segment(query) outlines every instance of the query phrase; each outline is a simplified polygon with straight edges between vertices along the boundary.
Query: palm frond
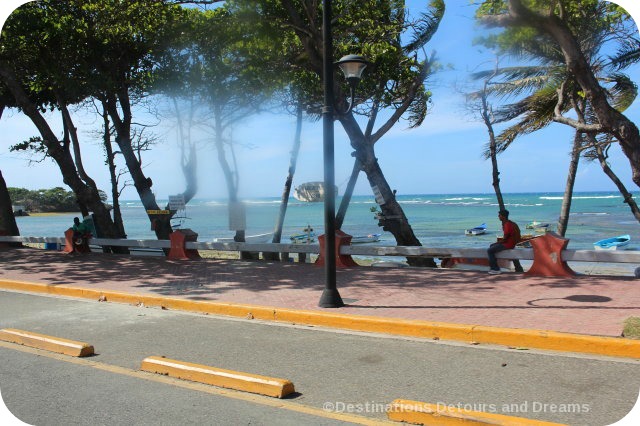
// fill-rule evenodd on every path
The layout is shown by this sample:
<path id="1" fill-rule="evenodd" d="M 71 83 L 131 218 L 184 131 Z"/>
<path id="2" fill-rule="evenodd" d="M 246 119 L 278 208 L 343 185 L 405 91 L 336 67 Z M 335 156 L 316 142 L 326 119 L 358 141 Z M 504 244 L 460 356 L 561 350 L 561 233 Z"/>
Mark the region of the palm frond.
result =
<path id="1" fill-rule="evenodd" d="M 609 57 L 610 61 L 610 64 L 618 70 L 624 69 L 636 63 L 640 62 L 640 39 L 636 38 L 626 39 L 622 46 L 617 51 L 615 56 Z"/>
<path id="2" fill-rule="evenodd" d="M 608 78 L 607 80 L 614 83 L 612 87 L 607 91 L 612 101 L 612 106 L 620 111 L 626 110 L 635 100 L 638 94 L 638 86 L 625 74 L 619 73 L 615 73 Z"/>
<path id="3" fill-rule="evenodd" d="M 505 67 L 494 69 L 479 71 L 471 74 L 471 78 L 475 80 L 485 80 L 488 78 L 506 81 L 526 78 L 534 76 L 544 76 L 550 74 L 550 67 L 546 66 L 519 66 L 515 67 Z"/>
<path id="4" fill-rule="evenodd" d="M 436 32 L 444 15 L 445 9 L 445 5 L 443 0 L 431 0 L 428 11 L 421 13 L 419 18 L 413 23 L 414 32 L 409 43 L 402 48 L 405 53 L 411 53 L 425 46 L 431 39 Z"/>
<path id="5" fill-rule="evenodd" d="M 531 133 L 541 129 L 553 122 L 557 100 L 557 93 L 552 87 L 548 87 L 516 103 L 504 106 L 495 112 L 495 116 L 496 122 L 506 122 L 520 117 L 520 120 L 515 124 L 510 126 L 501 132 L 496 138 L 496 144 L 497 152 L 499 153 L 507 149 L 514 140 L 519 136 Z M 565 111 L 569 109 L 569 105 L 563 105 L 562 110 Z"/>
<path id="6" fill-rule="evenodd" d="M 487 88 L 487 93 L 496 96 L 503 98 L 513 97 L 517 97 L 525 93 L 529 93 L 544 89 L 549 83 L 547 76 L 538 76 L 501 83 L 490 84 Z"/>

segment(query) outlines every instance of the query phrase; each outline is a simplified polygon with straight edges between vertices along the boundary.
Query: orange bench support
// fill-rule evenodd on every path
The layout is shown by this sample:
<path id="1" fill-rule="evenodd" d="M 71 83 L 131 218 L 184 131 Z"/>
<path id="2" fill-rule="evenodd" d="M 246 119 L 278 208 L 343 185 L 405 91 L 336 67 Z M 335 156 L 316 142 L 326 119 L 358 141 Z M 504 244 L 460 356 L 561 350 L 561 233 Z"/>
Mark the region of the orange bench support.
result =
<path id="1" fill-rule="evenodd" d="M 181 260 L 200 259 L 201 257 L 196 249 L 186 249 L 186 242 L 196 242 L 198 234 L 188 229 L 183 230 L 178 230 L 173 232 L 169 235 L 170 239 L 170 250 L 167 258 L 174 260 Z"/>
<path id="2" fill-rule="evenodd" d="M 573 277 L 577 275 L 562 258 L 562 250 L 565 250 L 570 241 L 553 232 L 548 232 L 540 237 L 531 238 L 530 242 L 534 251 L 534 258 L 532 267 L 524 274 L 530 276 L 561 277 Z"/>
<path id="3" fill-rule="evenodd" d="M 68 254 L 75 253 L 87 253 L 91 252 L 89 246 L 85 243 L 79 245 L 75 244 L 73 236 L 74 236 L 74 232 L 72 228 L 68 228 L 64 233 L 65 237 L 65 245 L 62 251 Z"/>
<path id="4" fill-rule="evenodd" d="M 350 255 L 340 255 L 340 247 L 343 246 L 350 245 L 351 243 L 352 236 L 347 234 L 340 230 L 336 230 L 335 235 L 336 259 L 336 268 L 342 268 L 358 266 L 357 264 Z M 326 239 L 325 235 L 320 235 L 318 239 L 320 247 L 320 254 L 314 265 L 324 266 L 325 258 L 325 249 Z"/>

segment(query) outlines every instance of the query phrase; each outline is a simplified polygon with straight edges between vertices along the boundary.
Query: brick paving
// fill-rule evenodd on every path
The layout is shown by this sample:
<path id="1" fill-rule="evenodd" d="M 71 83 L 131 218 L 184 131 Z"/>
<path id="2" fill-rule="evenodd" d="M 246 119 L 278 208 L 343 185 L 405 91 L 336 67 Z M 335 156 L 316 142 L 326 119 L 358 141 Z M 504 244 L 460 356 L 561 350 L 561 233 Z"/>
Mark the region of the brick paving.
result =
<path id="1" fill-rule="evenodd" d="M 640 281 L 632 277 L 584 275 L 572 278 L 552 278 L 530 277 L 514 273 L 492 276 L 484 272 L 441 269 L 359 267 L 337 270 L 338 289 L 347 306 L 336 310 L 317 307 L 324 285 L 324 268 L 309 264 L 209 259 L 174 261 L 158 257 L 135 257 L 97 253 L 82 255 L 67 255 L 61 252 L 27 248 L 14 249 L 0 249 L 0 279 L 73 286 L 178 298 L 213 301 L 374 316 L 515 328 L 539 329 L 595 335 L 620 336 L 625 318 L 640 315 Z"/>

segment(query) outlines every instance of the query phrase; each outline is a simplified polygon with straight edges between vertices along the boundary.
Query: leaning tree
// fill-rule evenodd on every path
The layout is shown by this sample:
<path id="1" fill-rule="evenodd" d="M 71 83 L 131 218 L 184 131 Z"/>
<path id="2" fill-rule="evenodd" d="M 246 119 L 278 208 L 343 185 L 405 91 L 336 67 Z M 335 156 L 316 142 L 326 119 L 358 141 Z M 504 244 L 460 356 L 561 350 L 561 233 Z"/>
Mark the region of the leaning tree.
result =
<path id="1" fill-rule="evenodd" d="M 398 244 L 412 246 L 421 245 L 382 170 L 375 153 L 375 145 L 398 121 L 405 121 L 411 128 L 420 126 L 425 118 L 432 95 L 424 83 L 434 70 L 434 56 L 426 54 L 425 47 L 437 29 L 444 12 L 444 0 L 431 0 L 426 11 L 413 18 L 407 14 L 403 2 L 366 0 L 358 2 L 346 1 L 335 1 L 333 31 L 335 50 L 334 60 L 354 52 L 365 56 L 372 64 L 360 86 L 353 110 L 345 114 L 347 86 L 334 81 L 336 97 L 334 118 L 341 124 L 350 139 L 357 170 L 364 171 L 381 210 L 379 226 L 393 234 Z M 322 11 L 319 2 L 296 2 L 288 0 L 233 0 L 231 4 L 256 22 L 273 27 L 280 36 L 274 49 L 281 52 L 281 61 L 305 74 L 306 110 L 319 116 L 322 106 L 323 48 L 322 25 Z M 409 258 L 409 264 L 435 266 L 433 259 Z"/>
<path id="2" fill-rule="evenodd" d="M 555 114 L 552 120 L 573 126 L 578 131 L 585 133 L 606 133 L 618 140 L 623 152 L 629 161 L 634 183 L 640 187 L 640 133 L 636 125 L 610 102 L 606 91 L 599 81 L 588 56 L 582 48 L 578 31 L 580 21 L 602 19 L 613 26 L 636 30 L 631 16 L 618 5 L 601 0 L 538 0 L 534 2 L 519 0 L 484 0 L 476 13 L 487 26 L 509 29 L 523 29 L 539 38 L 542 43 L 552 43 L 561 53 L 564 66 L 580 88 L 582 95 L 592 107 L 595 123 L 581 123 L 576 119 Z M 593 15 L 594 8 L 599 8 L 604 15 Z"/>
<path id="3" fill-rule="evenodd" d="M 567 229 L 573 189 L 580 156 L 589 146 L 593 158 L 599 150 L 595 148 L 597 130 L 584 131 L 597 122 L 596 112 L 575 77 L 565 65 L 565 57 L 562 50 L 548 34 L 521 27 L 513 27 L 484 39 L 485 44 L 515 58 L 528 60 L 531 65 L 507 67 L 497 70 L 488 70 L 474 75 L 479 78 L 490 74 L 499 79 L 490 87 L 493 94 L 505 97 L 517 97 L 524 93 L 528 95 L 514 103 L 506 105 L 499 109 L 496 115 L 499 121 L 505 122 L 517 119 L 515 123 L 507 127 L 498 137 L 498 151 L 502 152 L 519 136 L 542 129 L 555 121 L 575 127 L 575 131 L 565 192 L 558 223 L 558 232 L 563 236 Z M 604 52 L 616 47 L 626 46 L 630 29 L 627 22 L 617 16 L 617 9 L 612 10 L 610 4 L 599 2 L 585 2 L 579 11 L 565 12 L 566 20 L 581 50 L 610 105 L 623 112 L 633 101 L 637 94 L 636 85 L 620 71 L 621 65 L 616 65 Z M 633 199 L 625 197 L 632 210 L 638 210 Z M 572 112 L 576 118 L 567 118 L 567 114 Z M 611 177 L 613 172 L 605 168 L 605 172 Z"/>

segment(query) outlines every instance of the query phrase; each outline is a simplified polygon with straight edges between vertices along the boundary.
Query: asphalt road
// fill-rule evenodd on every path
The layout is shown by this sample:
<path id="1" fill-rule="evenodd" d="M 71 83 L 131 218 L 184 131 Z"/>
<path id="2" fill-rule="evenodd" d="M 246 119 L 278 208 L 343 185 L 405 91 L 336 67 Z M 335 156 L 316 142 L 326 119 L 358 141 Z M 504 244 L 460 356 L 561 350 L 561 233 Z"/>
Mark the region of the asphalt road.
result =
<path id="1" fill-rule="evenodd" d="M 612 424 L 631 411 L 640 391 L 640 364 L 635 360 L 580 356 L 529 350 L 501 348 L 351 333 L 233 319 L 150 308 L 0 291 L 0 328 L 16 328 L 90 343 L 96 348 L 96 356 L 79 359 L 4 343 L 0 344 L 0 390 L 5 403 L 14 415 L 30 424 L 45 425 L 102 424 L 306 424 L 367 423 L 367 419 L 384 422 L 386 404 L 399 398 L 569 424 L 598 425 Z M 288 379 L 295 384 L 297 394 L 282 400 L 195 384 L 139 371 L 141 361 L 151 354 L 221 368 Z"/>

